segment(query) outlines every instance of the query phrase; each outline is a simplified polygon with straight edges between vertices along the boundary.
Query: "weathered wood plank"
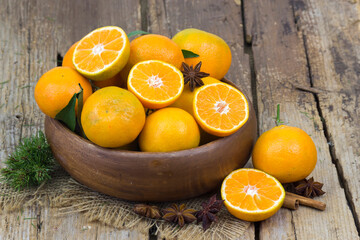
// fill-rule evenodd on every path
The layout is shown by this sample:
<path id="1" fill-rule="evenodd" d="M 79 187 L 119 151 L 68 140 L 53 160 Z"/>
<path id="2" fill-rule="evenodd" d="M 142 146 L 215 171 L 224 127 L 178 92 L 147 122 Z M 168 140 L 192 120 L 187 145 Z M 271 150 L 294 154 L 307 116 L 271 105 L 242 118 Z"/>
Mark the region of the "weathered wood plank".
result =
<path id="1" fill-rule="evenodd" d="M 360 101 L 359 97 L 360 91 L 360 3 L 348 1 L 319 1 L 305 0 L 296 2 L 294 6 L 295 14 L 298 19 L 298 24 L 303 34 L 310 65 L 312 86 L 324 91 L 317 94 L 320 108 L 326 129 L 326 133 L 332 155 L 333 161 L 337 167 L 340 177 L 344 182 L 344 187 L 348 197 L 349 203 L 354 212 L 359 230 L 360 200 L 359 177 L 360 159 L 360 113 L 359 109 Z"/>
<path id="2" fill-rule="evenodd" d="M 63 56 L 71 44 L 89 32 L 97 27 L 108 25 L 115 25 L 120 26 L 126 31 L 132 31 L 140 28 L 141 22 L 139 2 L 110 0 L 98 2 L 94 1 L 57 1 L 53 2 L 44 0 L 24 1 L 0 0 L 0 118 L 0 156 L 2 161 L 12 151 L 22 137 L 28 136 L 43 128 L 44 115 L 40 112 L 33 98 L 33 93 L 36 82 L 43 73 L 56 66 L 58 52 Z M 56 217 L 57 213 L 56 209 L 50 209 L 46 207 L 35 206 L 29 209 L 25 209 L 22 215 L 15 213 L 1 215 L 0 239 L 145 239 L 149 237 L 132 231 L 121 231 L 111 228 L 99 223 L 88 223 L 81 214 L 75 214 L 63 217 Z M 31 217 L 36 219 L 23 219 L 26 217 Z"/>
<path id="3" fill-rule="evenodd" d="M 171 38 L 179 31 L 186 28 L 196 28 L 213 33 L 221 37 L 227 42 L 231 49 L 232 53 L 232 64 L 226 77 L 236 84 L 252 99 L 249 59 L 249 56 L 244 53 L 244 44 L 243 27 L 240 2 L 230 0 L 212 1 L 202 1 L 198 0 L 194 1 L 184 1 L 180 0 L 176 1 L 148 0 L 148 31 L 153 33 L 162 34 Z M 253 223 L 246 234 L 244 234 L 243 239 L 255 239 L 255 229 Z"/>
<path id="4" fill-rule="evenodd" d="M 315 99 L 312 93 L 297 90 L 293 85 L 297 85 L 310 87 L 311 85 L 308 73 L 306 56 L 301 34 L 299 34 L 295 25 L 295 20 L 292 9 L 291 1 L 286 0 L 268 1 L 262 1 L 244 0 L 245 19 L 247 39 L 252 41 L 252 47 L 255 64 L 260 133 L 274 127 L 274 118 L 276 114 L 276 104 L 281 103 L 282 117 L 286 124 L 299 127 L 304 130 L 313 138 L 318 150 L 318 161 L 315 171 L 310 175 L 325 184 L 326 195 L 319 199 L 327 203 L 327 209 L 323 213 L 306 207 L 292 212 L 283 208 L 273 217 L 261 223 L 260 228 L 260 239 L 354 239 L 358 237 L 353 217 L 347 203 L 344 192 L 340 185 L 335 167 L 332 163 L 327 141 Z"/>

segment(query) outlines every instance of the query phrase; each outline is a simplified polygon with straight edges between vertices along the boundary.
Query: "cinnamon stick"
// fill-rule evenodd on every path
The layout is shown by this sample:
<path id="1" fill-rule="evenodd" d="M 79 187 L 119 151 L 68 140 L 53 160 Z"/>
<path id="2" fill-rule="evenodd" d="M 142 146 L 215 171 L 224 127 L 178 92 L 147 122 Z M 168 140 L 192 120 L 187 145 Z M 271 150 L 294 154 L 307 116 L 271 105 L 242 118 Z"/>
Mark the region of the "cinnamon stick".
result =
<path id="1" fill-rule="evenodd" d="M 287 191 L 286 193 L 283 205 L 283 206 L 281 207 L 286 208 L 293 210 L 297 210 L 299 206 L 299 200 L 295 197 L 287 194 L 289 193 Z"/>
<path id="2" fill-rule="evenodd" d="M 283 207 L 288 208 L 294 210 L 296 210 L 300 204 L 301 205 L 311 207 L 319 210 L 324 211 L 326 207 L 326 204 L 320 201 L 314 200 L 313 199 L 304 197 L 293 193 L 287 192 L 286 193 L 286 194 L 284 202 Z"/>

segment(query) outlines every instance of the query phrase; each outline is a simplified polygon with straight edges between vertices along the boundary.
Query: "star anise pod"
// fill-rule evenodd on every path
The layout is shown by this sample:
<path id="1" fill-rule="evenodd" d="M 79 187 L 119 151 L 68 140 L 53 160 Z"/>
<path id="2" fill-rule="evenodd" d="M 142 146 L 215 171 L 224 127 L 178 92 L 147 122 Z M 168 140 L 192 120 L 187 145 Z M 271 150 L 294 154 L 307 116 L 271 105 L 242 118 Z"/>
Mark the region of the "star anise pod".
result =
<path id="1" fill-rule="evenodd" d="M 196 65 L 194 69 L 193 66 L 188 67 L 190 66 L 189 65 L 183 62 L 182 65 L 182 66 L 184 70 L 182 71 L 184 78 L 184 84 L 187 84 L 189 81 L 189 86 L 191 91 L 195 91 L 193 90 L 197 87 L 203 86 L 204 84 L 202 80 L 200 79 L 209 76 L 209 74 L 204 72 L 200 72 L 200 67 L 201 69 L 202 62 L 201 61 L 197 64 Z"/>
<path id="2" fill-rule="evenodd" d="M 156 206 L 152 206 L 144 204 L 136 204 L 134 207 L 134 212 L 140 215 L 148 218 L 157 219 L 161 218 L 161 214 L 159 208 Z"/>
<path id="3" fill-rule="evenodd" d="M 217 217 L 215 214 L 219 212 L 221 209 L 223 205 L 224 200 L 217 200 L 216 198 L 216 194 L 212 196 L 208 202 L 203 202 L 201 206 L 202 206 L 202 210 L 196 212 L 195 215 L 197 218 L 197 223 L 202 222 L 202 226 L 204 230 L 204 231 L 208 229 L 212 223 L 217 221 Z"/>
<path id="4" fill-rule="evenodd" d="M 167 221 L 169 222 L 173 222 L 179 224 L 180 227 L 184 227 L 185 223 L 190 223 L 196 220 L 196 218 L 193 214 L 197 211 L 194 209 L 187 209 L 185 204 L 181 204 L 179 207 L 177 204 L 173 204 L 172 206 L 165 209 L 163 211 L 164 214 L 162 218 Z"/>
<path id="5" fill-rule="evenodd" d="M 311 198 L 325 194 L 326 193 L 322 190 L 323 184 L 324 183 L 316 182 L 314 180 L 312 176 L 309 180 L 305 179 L 299 182 L 299 183 L 295 188 L 296 193 L 303 196 L 310 198 Z"/>

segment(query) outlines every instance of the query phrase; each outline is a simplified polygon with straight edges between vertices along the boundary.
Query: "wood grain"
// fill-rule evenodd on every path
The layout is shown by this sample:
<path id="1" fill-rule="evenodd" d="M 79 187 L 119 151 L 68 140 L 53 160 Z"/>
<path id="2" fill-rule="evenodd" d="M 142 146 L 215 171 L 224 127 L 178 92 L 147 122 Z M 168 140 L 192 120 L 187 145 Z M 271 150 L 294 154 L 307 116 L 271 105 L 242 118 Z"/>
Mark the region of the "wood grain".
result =
<path id="1" fill-rule="evenodd" d="M 360 102 L 360 5 L 350 1 L 329 2 L 325 1 L 300 1 L 294 6 L 295 14 L 299 18 L 298 25 L 303 35 L 309 61 L 311 80 L 311 86 L 325 91 L 316 94 L 323 119 L 325 133 L 331 153 L 332 159 L 338 170 L 339 176 L 343 183 L 348 199 L 349 204 L 353 211 L 357 221 L 357 226 L 359 230 L 360 201 L 359 197 L 360 193 L 359 185 L 360 179 L 358 172 L 360 165 L 360 111 L 358 107 Z"/>
<path id="2" fill-rule="evenodd" d="M 357 239 L 358 235 L 352 215 L 347 203 L 345 194 L 339 182 L 336 169 L 332 162 L 331 157 L 316 101 L 313 94 L 293 88 L 293 84 L 311 87 L 303 40 L 295 24 L 295 19 L 292 9 L 292 1 L 285 0 L 267 1 L 254 1 L 246 0 L 244 7 L 247 39 L 251 39 L 256 75 L 257 97 L 259 116 L 259 124 L 261 133 L 275 126 L 273 121 L 276 114 L 276 106 L 279 102 L 281 106 L 282 119 L 289 125 L 299 127 L 307 132 L 312 138 L 318 150 L 318 162 L 315 170 L 311 175 L 317 180 L 325 183 L 325 190 L 328 194 L 318 199 L 327 203 L 327 209 L 322 213 L 312 209 L 303 208 L 293 212 L 282 208 L 276 215 L 260 224 L 260 239 Z"/>

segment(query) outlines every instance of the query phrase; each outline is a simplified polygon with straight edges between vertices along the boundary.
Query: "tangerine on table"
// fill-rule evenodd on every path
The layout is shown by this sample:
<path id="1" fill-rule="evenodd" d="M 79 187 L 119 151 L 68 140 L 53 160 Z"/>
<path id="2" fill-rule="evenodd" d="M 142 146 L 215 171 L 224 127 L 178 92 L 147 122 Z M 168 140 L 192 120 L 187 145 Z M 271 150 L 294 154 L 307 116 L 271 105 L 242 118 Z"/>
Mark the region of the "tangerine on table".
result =
<path id="1" fill-rule="evenodd" d="M 249 117 L 249 108 L 247 100 L 243 93 L 242 93 L 237 89 L 225 83 L 213 83 L 201 87 L 196 91 L 193 102 L 194 116 L 197 122 L 203 130 L 213 135 L 222 137 L 227 136 L 235 132 L 243 126 Z"/>
<path id="2" fill-rule="evenodd" d="M 134 65 L 142 61 L 151 60 L 159 60 L 173 65 L 180 70 L 182 62 L 184 62 L 184 58 L 181 49 L 175 42 L 168 38 L 168 37 L 156 34 L 148 34 L 138 37 L 131 41 L 130 46 L 130 56 L 128 61 L 125 67 L 121 72 L 123 80 L 126 80 L 131 69 Z"/>
<path id="3" fill-rule="evenodd" d="M 141 131 L 145 123 L 145 111 L 140 101 L 130 91 L 117 87 L 106 87 L 97 91 L 89 97 L 84 105 L 81 116 L 81 123 L 85 134 L 89 140 L 102 147 L 115 148 L 123 146 L 134 141 Z"/>
<path id="4" fill-rule="evenodd" d="M 300 128 L 283 125 L 273 128 L 265 132 L 260 136 L 255 144 L 252 154 L 252 160 L 254 167 L 270 174 L 278 179 L 282 183 L 287 183 L 301 180 L 307 177 L 314 170 L 317 160 L 317 153 L 315 145 L 310 136 Z"/>
<path id="5" fill-rule="evenodd" d="M 83 103 L 85 103 L 87 99 L 92 93 L 92 88 L 90 83 L 87 79 L 82 76 L 75 70 L 71 68 L 67 67 L 56 67 L 43 74 L 35 86 L 34 96 L 37 103 L 42 112 L 49 116 L 53 118 L 67 105 L 74 94 L 79 92 L 80 88 L 79 83 L 83 89 Z M 77 103 L 75 106 L 77 112 Z"/>
<path id="6" fill-rule="evenodd" d="M 198 29 L 191 28 L 185 29 L 177 33 L 172 39 L 182 49 L 191 51 L 199 55 L 199 57 L 185 58 L 185 62 L 190 66 L 192 65 L 194 66 L 200 61 L 202 61 L 202 71 L 210 74 L 211 77 L 218 79 L 222 79 L 228 71 L 230 67 L 232 58 L 231 51 L 229 47 L 223 39 L 216 35 Z"/>
<path id="7" fill-rule="evenodd" d="M 191 115 L 182 109 L 169 107 L 158 110 L 147 117 L 147 119 L 144 128 L 139 137 L 139 146 L 142 151 L 151 152 L 164 152 L 175 151 L 193 148 L 198 146 L 200 141 L 200 132 L 197 123 Z"/>
<path id="8" fill-rule="evenodd" d="M 285 198 L 285 190 L 278 180 L 266 173 L 255 169 L 250 169 L 243 168 L 234 171 L 228 175 L 222 183 L 221 192 L 222 198 L 227 209 L 232 215 L 240 219 L 253 222 L 265 220 L 275 214 L 281 207 Z"/>
<path id="9" fill-rule="evenodd" d="M 159 109 L 168 106 L 177 100 L 180 96 L 184 87 L 184 80 L 181 71 L 172 65 L 169 64 L 162 61 L 154 60 L 138 62 L 131 70 L 128 77 L 128 89 L 137 96 L 144 106 L 144 107 L 152 109 Z"/>
<path id="10" fill-rule="evenodd" d="M 99 81 L 108 79 L 116 75 L 125 65 L 129 59 L 130 49 L 128 38 L 126 34 L 121 28 L 114 26 L 108 26 L 106 27 L 98 28 L 81 39 L 75 48 L 73 55 L 73 63 L 77 71 L 89 79 Z"/>

